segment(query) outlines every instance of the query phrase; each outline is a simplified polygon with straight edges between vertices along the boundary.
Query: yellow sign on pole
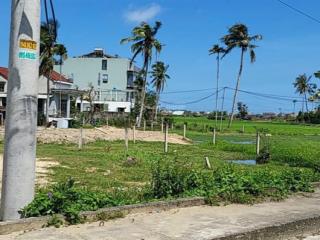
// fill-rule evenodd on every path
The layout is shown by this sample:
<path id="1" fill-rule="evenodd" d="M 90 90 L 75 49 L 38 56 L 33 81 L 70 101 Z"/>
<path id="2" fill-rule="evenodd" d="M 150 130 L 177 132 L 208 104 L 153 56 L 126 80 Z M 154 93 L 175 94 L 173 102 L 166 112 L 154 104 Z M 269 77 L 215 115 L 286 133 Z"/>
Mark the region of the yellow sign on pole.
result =
<path id="1" fill-rule="evenodd" d="M 19 47 L 20 45 L 20 48 L 35 50 L 36 50 L 37 46 L 37 43 L 36 42 L 31 40 L 21 39 L 20 42 Z"/>

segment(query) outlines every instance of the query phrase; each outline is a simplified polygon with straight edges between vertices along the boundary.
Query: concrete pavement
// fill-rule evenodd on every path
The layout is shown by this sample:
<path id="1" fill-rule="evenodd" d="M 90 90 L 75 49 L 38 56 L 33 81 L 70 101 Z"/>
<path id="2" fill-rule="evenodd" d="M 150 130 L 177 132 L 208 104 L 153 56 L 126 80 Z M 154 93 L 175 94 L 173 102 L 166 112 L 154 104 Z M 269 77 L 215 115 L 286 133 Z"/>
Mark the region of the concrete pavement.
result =
<path id="1" fill-rule="evenodd" d="M 261 233 L 260 229 L 267 228 L 268 230 L 262 233 L 266 237 L 260 238 L 254 238 L 244 235 L 239 239 L 291 239 L 320 240 L 320 236 L 311 236 L 316 233 L 314 229 L 319 229 L 320 223 L 320 190 L 318 190 L 312 194 L 300 194 L 282 202 L 271 202 L 253 205 L 232 205 L 215 207 L 207 206 L 194 207 L 179 209 L 175 209 L 163 212 L 157 212 L 129 215 L 124 218 L 102 223 L 98 222 L 61 228 L 45 228 L 40 230 L 23 233 L 15 233 L 8 235 L 0 236 L 0 240 L 11 240 L 15 239 L 22 240 L 40 240 L 44 239 L 49 240 L 113 240 L 117 239 L 122 240 L 175 240 L 186 239 L 195 240 L 234 239 L 235 234 L 257 231 Z M 286 226 L 278 228 L 281 225 L 299 220 L 302 225 L 292 226 Z M 311 218 L 319 220 L 314 222 L 305 219 Z M 314 231 L 307 234 L 305 232 Z"/>

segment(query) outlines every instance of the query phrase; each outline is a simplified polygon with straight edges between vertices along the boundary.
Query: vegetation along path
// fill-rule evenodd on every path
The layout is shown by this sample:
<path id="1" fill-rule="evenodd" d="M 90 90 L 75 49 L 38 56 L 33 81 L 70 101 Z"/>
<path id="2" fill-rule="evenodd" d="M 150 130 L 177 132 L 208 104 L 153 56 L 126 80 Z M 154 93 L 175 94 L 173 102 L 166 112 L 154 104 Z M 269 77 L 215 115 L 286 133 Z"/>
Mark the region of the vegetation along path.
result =
<path id="1" fill-rule="evenodd" d="M 0 240 L 28 240 L 26 239 L 40 240 L 45 239 L 56 240 L 85 240 L 112 240 L 116 239 L 127 240 L 139 240 L 143 239 L 148 240 L 176 240 L 180 239 L 199 240 L 219 239 L 222 237 L 249 232 L 268 227 L 277 226 L 307 218 L 318 217 L 320 225 L 320 209 L 319 205 L 320 197 L 320 189 L 311 194 L 298 194 L 284 201 L 278 202 L 269 202 L 253 205 L 240 205 L 234 204 L 226 206 L 206 206 L 177 209 L 162 212 L 158 211 L 150 213 L 131 214 L 121 219 L 118 219 L 107 222 L 98 222 L 61 228 L 47 228 L 35 231 L 24 233 L 16 233 L 4 236 L 0 236 Z M 302 239 L 307 230 L 308 226 L 300 227 L 298 232 L 287 231 L 287 227 L 281 227 L 280 231 L 272 231 L 273 235 L 269 237 L 270 231 L 264 233 L 267 238 L 262 237 L 261 239 Z M 310 237 L 306 239 L 318 239 L 310 236 L 314 233 L 308 232 Z"/>

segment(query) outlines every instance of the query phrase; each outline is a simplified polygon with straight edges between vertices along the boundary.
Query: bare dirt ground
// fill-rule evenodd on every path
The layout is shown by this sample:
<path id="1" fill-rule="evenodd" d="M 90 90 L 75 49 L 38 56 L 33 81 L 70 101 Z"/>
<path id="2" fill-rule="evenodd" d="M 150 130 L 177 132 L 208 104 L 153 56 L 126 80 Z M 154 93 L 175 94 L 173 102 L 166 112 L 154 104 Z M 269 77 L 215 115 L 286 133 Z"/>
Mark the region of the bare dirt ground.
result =
<path id="1" fill-rule="evenodd" d="M 49 182 L 50 175 L 51 171 L 50 168 L 54 166 L 58 165 L 58 163 L 50 159 L 46 158 L 37 158 L 36 161 L 36 183 L 41 186 L 44 186 L 48 184 Z M 3 156 L 4 155 L 0 154 L 0 190 L 1 188 L 2 179 L 3 163 Z"/>
<path id="2" fill-rule="evenodd" d="M 80 129 L 73 129 L 71 128 L 67 129 L 47 128 L 39 127 L 37 132 L 37 136 L 38 142 L 43 143 L 78 143 L 80 135 Z M 85 143 L 92 142 L 96 140 L 120 140 L 124 139 L 125 133 L 124 129 L 117 128 L 113 127 L 100 127 L 102 128 L 83 129 L 83 137 Z M 163 141 L 164 137 L 164 133 L 157 131 L 142 131 L 136 130 L 136 141 Z M 169 134 L 168 143 L 185 144 L 189 144 L 189 141 L 184 140 L 182 136 L 175 134 Z M 132 129 L 129 129 L 129 140 L 133 140 L 133 133 Z M 0 131 L 0 139 L 4 137 L 4 132 L 3 127 Z"/>
<path id="3" fill-rule="evenodd" d="M 80 135 L 80 129 L 65 129 L 49 128 L 39 127 L 37 133 L 37 138 L 38 142 L 43 143 L 78 143 Z M 101 128 L 83 129 L 83 135 L 84 143 L 92 142 L 98 140 L 123 140 L 125 135 L 124 129 L 117 128 L 113 127 L 103 127 Z M 36 163 L 36 183 L 42 186 L 46 185 L 49 182 L 50 170 L 51 167 L 59 164 L 51 159 L 37 158 Z M 157 131 L 140 131 L 136 130 L 136 141 L 163 141 L 164 137 L 164 133 Z M 183 137 L 176 134 L 169 134 L 168 141 L 169 143 L 184 144 L 189 144 L 188 141 L 183 139 Z M 2 180 L 2 168 L 3 156 L 4 155 L 0 154 L 0 185 Z M 0 139 L 4 139 L 4 128 L 0 128 Z M 129 136 L 129 140 L 133 140 L 133 132 L 130 128 L 128 132 Z"/>

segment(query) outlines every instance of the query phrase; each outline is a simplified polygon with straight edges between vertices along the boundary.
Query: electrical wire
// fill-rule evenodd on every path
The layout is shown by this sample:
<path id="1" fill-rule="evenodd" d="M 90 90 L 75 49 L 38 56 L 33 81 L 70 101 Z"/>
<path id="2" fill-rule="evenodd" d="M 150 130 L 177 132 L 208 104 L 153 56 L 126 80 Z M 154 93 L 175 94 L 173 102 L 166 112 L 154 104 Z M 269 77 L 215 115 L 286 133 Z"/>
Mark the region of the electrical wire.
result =
<path id="1" fill-rule="evenodd" d="M 51 36 L 53 36 L 54 43 L 55 41 L 56 43 L 57 35 L 57 22 L 56 20 L 54 7 L 53 2 L 52 0 L 49 0 L 50 5 L 50 7 L 52 18 L 52 22 L 50 22 L 49 17 L 48 8 L 48 4 L 47 2 L 48 0 L 42 0 L 44 1 L 45 15 L 47 27 Z"/>
<path id="2" fill-rule="evenodd" d="M 202 92 L 212 90 L 216 90 L 216 88 L 206 88 L 208 89 L 203 89 L 187 90 L 175 91 L 167 92 L 163 92 L 160 94 L 170 94 L 183 93 L 198 92 Z"/>
<path id="3" fill-rule="evenodd" d="M 248 91 L 239 89 L 238 91 L 244 93 L 251 95 L 267 98 L 272 99 L 284 101 L 288 101 L 293 102 L 291 101 L 301 102 L 305 102 L 301 100 L 301 97 L 293 97 L 285 96 L 270 94 L 260 93 Z M 228 87 L 226 88 L 230 90 L 235 90 L 234 88 Z M 307 102 L 313 102 L 311 101 L 307 100 L 309 101 Z"/>
<path id="4" fill-rule="evenodd" d="M 217 94 L 215 93 L 213 93 L 209 95 L 196 100 L 183 103 L 176 103 L 164 101 L 159 100 L 159 102 L 166 104 L 175 105 L 188 105 L 198 103 L 207 99 Z M 222 91 L 223 89 L 223 88 L 219 90 L 218 93 Z"/>
<path id="5" fill-rule="evenodd" d="M 302 98 L 300 97 L 296 97 L 279 95 L 262 93 L 255 92 L 243 90 L 239 89 L 238 92 L 240 92 L 251 95 L 257 97 L 270 99 L 276 102 L 277 100 L 280 101 L 292 102 L 294 101 L 297 103 L 304 103 L 305 101 L 300 99 Z M 207 99 L 215 95 L 217 93 L 213 93 L 209 95 L 196 100 L 182 103 L 177 103 L 165 101 L 160 100 L 161 103 L 173 105 L 188 105 L 198 103 Z M 202 91 L 205 89 L 200 89 L 198 90 L 194 90 L 180 91 L 172 92 L 170 93 L 190 92 L 198 91 Z M 224 88 L 230 90 L 236 90 L 233 88 L 229 87 L 225 87 L 220 89 L 218 92 L 221 92 Z M 312 101 L 308 100 L 309 103 L 313 102 L 314 103 L 320 103 L 320 101 Z M 282 103 L 278 102 L 276 103 L 280 104 Z"/>
<path id="6" fill-rule="evenodd" d="M 277 0 L 278 2 L 294 11 L 306 17 L 319 24 L 320 24 L 320 20 L 310 15 L 309 14 L 302 11 L 291 5 L 290 5 L 287 3 L 281 0 Z"/>

